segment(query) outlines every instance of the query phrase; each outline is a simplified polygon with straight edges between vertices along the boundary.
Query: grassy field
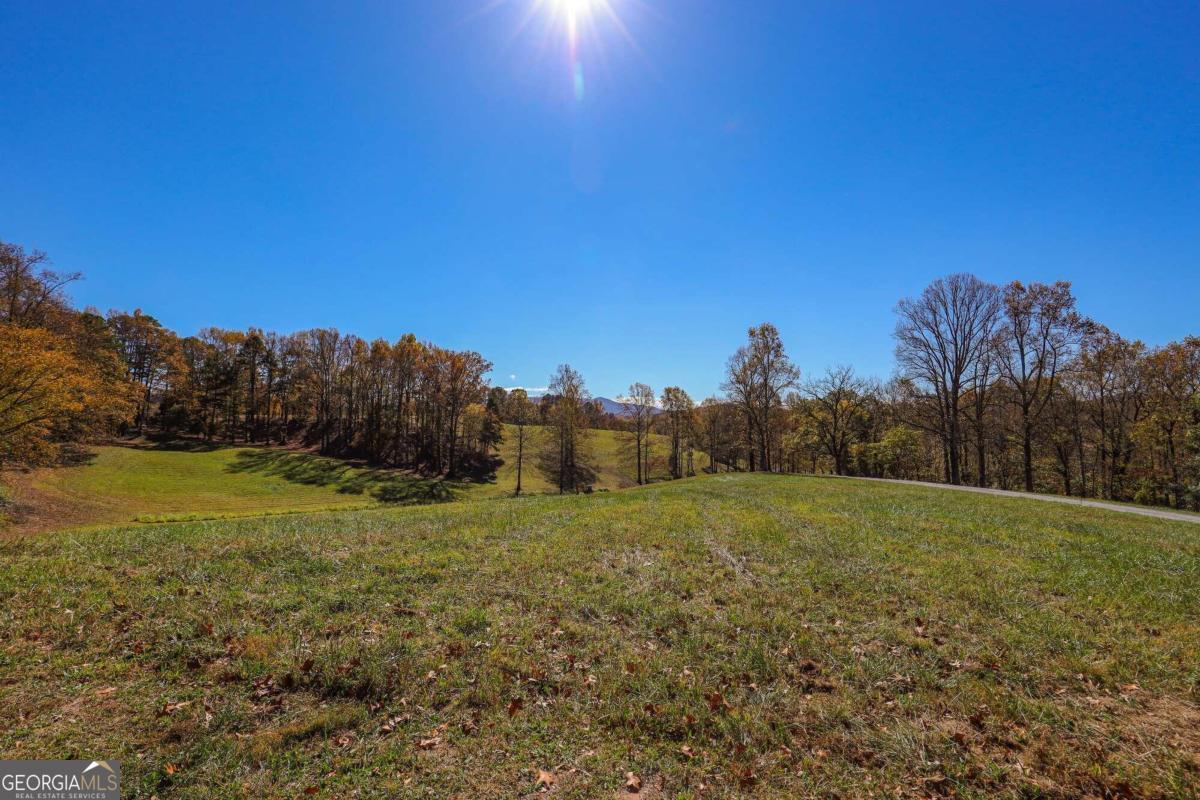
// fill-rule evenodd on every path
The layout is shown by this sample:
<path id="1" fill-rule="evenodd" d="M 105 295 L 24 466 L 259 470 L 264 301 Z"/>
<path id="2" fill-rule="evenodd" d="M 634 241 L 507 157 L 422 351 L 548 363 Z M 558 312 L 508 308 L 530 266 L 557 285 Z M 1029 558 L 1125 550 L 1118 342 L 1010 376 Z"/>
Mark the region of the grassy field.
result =
<path id="1" fill-rule="evenodd" d="M 794 797 L 1197 797 L 1200 778 L 1200 541 L 1194 526 L 1086 509 L 856 481 L 724 474 L 607 494 L 127 527 L 0 541 L 0 709 L 0 750 L 6 758 L 119 757 L 130 797 Z"/>
<path id="2" fill-rule="evenodd" d="M 210 446 L 194 442 L 144 443 L 94 448 L 94 456 L 81 465 L 8 475 L 15 502 L 24 506 L 23 521 L 12 527 L 21 531 L 54 530 L 93 524 L 213 518 L 367 507 L 382 504 L 418 504 L 512 494 L 516 483 L 515 435 L 509 429 L 497 455 L 502 460 L 495 474 L 474 482 L 425 477 L 404 471 L 371 469 L 303 452 L 257 447 Z M 615 489 L 634 485 L 632 459 L 625 450 L 624 436 L 612 431 L 593 431 L 589 439 L 597 474 L 596 489 Z M 525 493 L 555 492 L 555 487 L 535 467 L 534 453 L 527 452 L 522 479 Z M 655 435 L 655 478 L 666 478 L 667 438 Z M 532 428 L 532 450 L 544 433 L 538 428 Z M 706 462 L 703 456 L 696 457 L 697 469 Z"/>

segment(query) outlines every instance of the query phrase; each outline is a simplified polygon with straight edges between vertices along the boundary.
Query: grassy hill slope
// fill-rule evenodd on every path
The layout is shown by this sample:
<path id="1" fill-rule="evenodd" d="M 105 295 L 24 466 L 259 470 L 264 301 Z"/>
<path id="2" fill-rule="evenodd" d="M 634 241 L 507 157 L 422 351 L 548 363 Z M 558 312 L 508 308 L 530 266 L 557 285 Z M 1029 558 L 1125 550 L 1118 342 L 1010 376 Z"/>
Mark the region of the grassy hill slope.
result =
<path id="1" fill-rule="evenodd" d="M 208 446 L 196 442 L 97 447 L 93 458 L 79 466 L 36 471 L 27 475 L 10 474 L 16 502 L 26 508 L 20 530 L 46 530 L 101 523 L 211 518 L 372 506 L 380 504 L 414 504 L 512 494 L 516 481 L 515 434 L 509 428 L 497 454 L 502 461 L 494 476 L 475 482 L 430 478 L 403 471 L 364 468 L 309 453 L 260 447 Z M 634 485 L 634 469 L 622 433 L 595 430 L 589 437 L 597 473 L 596 489 L 613 489 Z M 523 490 L 528 493 L 554 492 L 554 485 L 536 469 L 536 450 L 546 434 L 536 427 L 531 430 L 523 473 Z M 667 478 L 665 459 L 668 447 L 666 437 L 654 436 L 655 478 Z M 697 469 L 707 460 L 697 456 Z"/>
<path id="2" fill-rule="evenodd" d="M 1194 797 L 1200 776 L 1200 541 L 1193 526 L 1093 510 L 858 481 L 724 474 L 612 494 L 140 526 L 0 542 L 0 702 L 7 711 L 0 746 L 6 758 L 121 758 L 130 797 L 524 797 L 538 794 L 540 776 L 559 797 L 647 797 L 1086 797 Z"/>

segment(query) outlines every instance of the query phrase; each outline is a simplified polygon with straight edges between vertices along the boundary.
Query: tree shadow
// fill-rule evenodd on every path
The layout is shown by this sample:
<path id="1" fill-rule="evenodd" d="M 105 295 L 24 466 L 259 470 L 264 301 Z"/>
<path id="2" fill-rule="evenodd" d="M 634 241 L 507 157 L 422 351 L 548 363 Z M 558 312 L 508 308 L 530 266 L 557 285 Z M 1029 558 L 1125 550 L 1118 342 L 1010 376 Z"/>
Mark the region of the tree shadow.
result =
<path id="1" fill-rule="evenodd" d="M 67 445 L 62 448 L 59 453 L 54 466 L 65 467 L 87 466 L 92 464 L 96 458 L 96 453 L 86 447 L 82 446 Z"/>
<path id="2" fill-rule="evenodd" d="M 237 445 L 232 445 L 194 438 L 188 438 L 160 436 L 147 436 L 146 439 L 120 442 L 122 446 L 143 450 L 179 452 L 191 452 L 200 453 L 209 452 Z"/>
<path id="3" fill-rule="evenodd" d="M 453 501 L 465 491 L 464 483 L 439 477 L 429 477 L 408 471 L 362 467 L 337 459 L 306 453 L 266 449 L 240 450 L 226 471 L 237 473 L 255 473 L 280 478 L 289 482 L 311 486 L 329 487 L 341 494 L 366 496 L 387 504 L 425 504 Z"/>

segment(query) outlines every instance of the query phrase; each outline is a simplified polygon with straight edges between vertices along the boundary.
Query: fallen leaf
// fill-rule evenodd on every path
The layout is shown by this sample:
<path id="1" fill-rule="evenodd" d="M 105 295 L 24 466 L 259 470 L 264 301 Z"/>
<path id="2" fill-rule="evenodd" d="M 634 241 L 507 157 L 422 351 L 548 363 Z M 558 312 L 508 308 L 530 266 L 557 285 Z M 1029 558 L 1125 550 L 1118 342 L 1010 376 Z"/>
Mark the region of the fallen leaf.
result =
<path id="1" fill-rule="evenodd" d="M 634 794 L 639 793 L 642 787 L 642 779 L 633 772 L 627 772 L 625 775 L 625 788 L 628 793 Z"/>
<path id="2" fill-rule="evenodd" d="M 730 706 L 721 693 L 717 691 L 703 695 L 708 704 L 710 711 L 716 711 L 723 708 L 728 709 Z"/>
<path id="3" fill-rule="evenodd" d="M 523 708 L 524 704 L 523 699 L 518 697 L 512 699 L 507 707 L 507 712 L 510 717 L 516 716 L 514 715 Z"/>
<path id="4" fill-rule="evenodd" d="M 191 701 L 182 701 L 184 702 L 170 703 L 171 702 L 166 703 L 157 711 L 156 716 L 160 718 L 171 714 L 191 704 Z"/>
<path id="5" fill-rule="evenodd" d="M 548 789 L 555 783 L 555 776 L 550 772 L 539 769 L 535 786 L 540 789 Z"/>
<path id="6" fill-rule="evenodd" d="M 317 786 L 309 786 L 304 789 L 304 795 L 313 795 L 317 794 L 319 790 Z"/>
<path id="7" fill-rule="evenodd" d="M 165 768 L 166 773 L 169 775 L 175 775 L 179 768 L 177 764 L 172 763 L 168 763 Z"/>
<path id="8" fill-rule="evenodd" d="M 695 757 L 695 752 L 693 748 L 689 745 L 685 745 L 680 748 L 680 752 L 686 757 L 690 759 Z"/>

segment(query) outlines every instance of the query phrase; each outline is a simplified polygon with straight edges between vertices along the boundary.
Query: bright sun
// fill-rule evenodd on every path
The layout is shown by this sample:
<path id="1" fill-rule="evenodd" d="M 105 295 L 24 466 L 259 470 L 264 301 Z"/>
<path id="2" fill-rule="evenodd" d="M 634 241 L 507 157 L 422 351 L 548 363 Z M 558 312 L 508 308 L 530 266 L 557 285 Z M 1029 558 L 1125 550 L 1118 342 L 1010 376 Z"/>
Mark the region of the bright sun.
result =
<path id="1" fill-rule="evenodd" d="M 605 34 L 615 33 L 632 45 L 633 40 L 617 12 L 617 7 L 637 0 L 524 0 L 528 10 L 519 26 L 520 30 L 540 19 L 544 34 L 543 45 L 562 36 L 565 41 L 569 72 L 577 100 L 582 100 L 584 93 L 584 62 L 603 58 Z M 506 0 L 493 0 L 498 3 Z"/>
<path id="2" fill-rule="evenodd" d="M 578 16 L 582 15 L 588 12 L 592 5 L 592 0 L 554 0 L 566 13 Z"/>

